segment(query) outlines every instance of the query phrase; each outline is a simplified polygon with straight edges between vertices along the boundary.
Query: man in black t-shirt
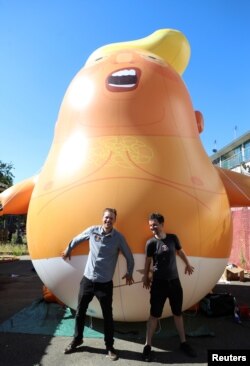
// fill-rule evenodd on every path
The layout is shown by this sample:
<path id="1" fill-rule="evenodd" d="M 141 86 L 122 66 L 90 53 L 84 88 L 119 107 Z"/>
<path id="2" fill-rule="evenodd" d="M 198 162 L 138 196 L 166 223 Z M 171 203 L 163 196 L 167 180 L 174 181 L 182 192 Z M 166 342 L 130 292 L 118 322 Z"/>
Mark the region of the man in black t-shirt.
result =
<path id="1" fill-rule="evenodd" d="M 149 226 L 154 236 L 146 242 L 146 256 L 143 281 L 143 286 L 147 289 L 151 288 L 150 293 L 150 315 L 147 326 L 146 341 L 143 351 L 143 358 L 146 362 L 151 360 L 151 346 L 152 338 L 157 326 L 158 321 L 162 314 L 164 305 L 168 297 L 175 323 L 180 339 L 180 347 L 184 352 L 190 356 L 195 357 L 196 353 L 190 345 L 186 341 L 182 312 L 183 292 L 179 277 L 176 261 L 176 253 L 183 260 L 186 266 L 185 273 L 191 275 L 195 269 L 190 264 L 186 255 L 182 248 L 178 238 L 175 234 L 166 233 L 164 229 L 164 216 L 158 213 L 152 213 L 149 217 Z M 152 284 L 149 274 L 151 263 L 153 259 L 153 273 Z"/>

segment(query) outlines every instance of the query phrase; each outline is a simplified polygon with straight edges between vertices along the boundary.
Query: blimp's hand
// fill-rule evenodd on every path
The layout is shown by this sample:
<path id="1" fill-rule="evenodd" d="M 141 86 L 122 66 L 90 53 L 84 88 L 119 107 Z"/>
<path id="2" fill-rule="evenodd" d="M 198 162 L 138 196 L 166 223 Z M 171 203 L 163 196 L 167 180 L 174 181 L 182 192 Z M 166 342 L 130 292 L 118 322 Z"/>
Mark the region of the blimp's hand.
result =
<path id="1" fill-rule="evenodd" d="M 65 250 L 64 250 L 61 255 L 62 255 L 62 257 L 65 261 L 68 257 L 69 260 L 71 260 L 71 254 L 67 252 L 69 251 Z"/>
<path id="2" fill-rule="evenodd" d="M 189 264 L 187 264 L 185 270 L 185 274 L 191 275 L 194 271 L 194 267 Z"/>
<path id="3" fill-rule="evenodd" d="M 122 278 L 122 279 L 126 279 L 126 285 L 132 285 L 134 282 L 134 280 L 132 276 L 130 276 L 127 272 Z"/>

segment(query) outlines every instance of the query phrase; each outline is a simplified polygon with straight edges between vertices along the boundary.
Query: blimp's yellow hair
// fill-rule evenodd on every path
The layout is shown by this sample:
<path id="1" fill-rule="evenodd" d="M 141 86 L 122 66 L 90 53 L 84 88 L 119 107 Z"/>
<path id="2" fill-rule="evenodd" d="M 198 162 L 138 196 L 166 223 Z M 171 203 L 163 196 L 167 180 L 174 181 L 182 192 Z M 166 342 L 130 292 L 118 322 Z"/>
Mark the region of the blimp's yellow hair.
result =
<path id="1" fill-rule="evenodd" d="M 106 55 L 114 51 L 128 48 L 145 50 L 154 54 L 160 57 L 169 64 L 180 74 L 182 74 L 186 68 L 189 62 L 191 52 L 189 43 L 187 39 L 182 32 L 176 30 L 170 29 L 161 29 L 156 31 L 147 37 L 132 41 L 116 43 L 112 43 L 101 47 L 94 51 L 87 60 L 86 65 L 94 60 L 98 58 Z"/>

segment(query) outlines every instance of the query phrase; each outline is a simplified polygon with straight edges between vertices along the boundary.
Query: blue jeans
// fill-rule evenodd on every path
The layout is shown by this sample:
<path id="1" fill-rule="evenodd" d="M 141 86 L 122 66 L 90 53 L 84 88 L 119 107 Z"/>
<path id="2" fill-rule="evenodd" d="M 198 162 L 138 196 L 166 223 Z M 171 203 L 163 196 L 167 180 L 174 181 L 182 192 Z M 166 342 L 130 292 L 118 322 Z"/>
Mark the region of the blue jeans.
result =
<path id="1" fill-rule="evenodd" d="M 94 296 L 96 296 L 100 304 L 102 311 L 104 322 L 104 339 L 106 347 L 108 350 L 112 348 L 114 343 L 114 328 L 112 307 L 113 293 L 113 282 L 111 281 L 105 283 L 95 282 L 83 277 L 80 284 L 80 288 L 78 298 L 78 304 L 76 313 L 74 338 L 77 340 L 81 340 L 83 338 L 83 334 L 85 323 L 86 314 L 89 304 L 92 300 Z"/>

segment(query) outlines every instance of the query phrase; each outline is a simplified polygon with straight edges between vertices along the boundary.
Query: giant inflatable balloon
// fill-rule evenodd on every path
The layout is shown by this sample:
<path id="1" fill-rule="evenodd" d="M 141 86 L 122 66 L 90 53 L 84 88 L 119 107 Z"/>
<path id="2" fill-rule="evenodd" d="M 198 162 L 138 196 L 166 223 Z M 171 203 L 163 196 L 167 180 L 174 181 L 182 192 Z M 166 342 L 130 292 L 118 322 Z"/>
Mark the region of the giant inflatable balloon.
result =
<path id="1" fill-rule="evenodd" d="M 148 214 L 153 211 L 161 212 L 166 217 L 165 230 L 177 234 L 195 270 L 192 276 L 184 275 L 184 264 L 177 258 L 180 276 L 184 291 L 184 310 L 198 301 L 212 289 L 220 277 L 227 263 L 232 243 L 232 224 L 230 206 L 250 206 L 250 178 L 232 172 L 218 169 L 213 166 L 202 145 L 199 134 L 203 129 L 203 115 L 194 109 L 187 89 L 181 76 L 189 61 L 190 50 L 189 43 L 182 33 L 164 28 L 141 40 L 104 46 L 93 53 L 68 87 L 60 108 L 53 143 L 41 172 L 30 190 L 27 223 L 27 234 L 29 250 L 35 269 L 46 286 L 62 301 L 72 308 L 76 308 L 78 290 L 88 253 L 88 242 L 74 249 L 71 262 L 62 260 L 61 254 L 72 238 L 88 226 L 100 223 L 103 209 L 107 207 L 114 207 L 118 210 L 117 228 L 125 235 L 134 255 L 135 260 L 134 285 L 127 287 L 122 279 L 126 266 L 124 258 L 120 255 L 114 278 L 114 319 L 120 321 L 142 321 L 147 319 L 149 314 L 149 291 L 142 288 L 142 280 L 145 256 L 145 242 L 151 235 L 148 226 Z M 15 213 L 19 206 L 20 196 L 12 188 L 1 195 L 2 213 Z M 93 301 L 89 308 L 89 315 L 102 318 L 99 302 Z M 162 316 L 166 317 L 171 314 L 168 303 Z"/>

